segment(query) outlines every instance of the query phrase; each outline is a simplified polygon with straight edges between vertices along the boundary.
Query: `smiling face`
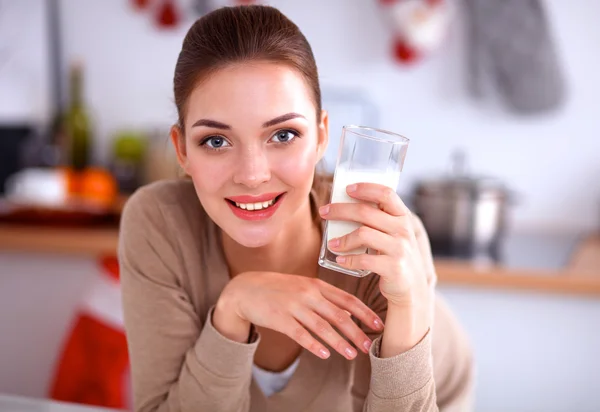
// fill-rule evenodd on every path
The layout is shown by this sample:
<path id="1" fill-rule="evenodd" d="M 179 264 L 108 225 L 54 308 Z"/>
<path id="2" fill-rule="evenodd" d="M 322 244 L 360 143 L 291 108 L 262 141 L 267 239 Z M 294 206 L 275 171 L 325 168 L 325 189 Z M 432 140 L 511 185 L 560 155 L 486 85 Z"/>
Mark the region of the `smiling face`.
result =
<path id="1" fill-rule="evenodd" d="M 315 106 L 310 90 L 300 74 L 288 66 L 272 63 L 254 62 L 234 65 L 219 70 L 194 89 L 188 99 L 184 133 L 174 126 L 171 134 L 181 166 L 192 179 L 200 202 L 213 221 L 235 241 L 246 247 L 264 246 L 276 240 L 278 234 L 292 222 L 310 220 L 309 194 L 312 184 L 315 166 L 324 153 L 327 143 L 327 116 L 325 112 L 317 119 Z"/>

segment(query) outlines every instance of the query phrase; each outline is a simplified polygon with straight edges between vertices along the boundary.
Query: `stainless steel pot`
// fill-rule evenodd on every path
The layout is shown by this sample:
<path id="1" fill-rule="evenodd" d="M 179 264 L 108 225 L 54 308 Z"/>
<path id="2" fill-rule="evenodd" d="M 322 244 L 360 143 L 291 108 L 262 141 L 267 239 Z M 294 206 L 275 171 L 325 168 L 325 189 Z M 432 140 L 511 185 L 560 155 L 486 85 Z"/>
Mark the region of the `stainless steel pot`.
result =
<path id="1" fill-rule="evenodd" d="M 514 198 L 512 193 L 498 179 L 470 176 L 459 173 L 448 177 L 421 181 L 416 185 L 413 195 L 413 211 L 421 218 L 429 236 L 433 252 L 437 254 L 457 256 L 468 256 L 485 253 L 497 257 L 500 244 L 506 231 L 509 209 Z"/>

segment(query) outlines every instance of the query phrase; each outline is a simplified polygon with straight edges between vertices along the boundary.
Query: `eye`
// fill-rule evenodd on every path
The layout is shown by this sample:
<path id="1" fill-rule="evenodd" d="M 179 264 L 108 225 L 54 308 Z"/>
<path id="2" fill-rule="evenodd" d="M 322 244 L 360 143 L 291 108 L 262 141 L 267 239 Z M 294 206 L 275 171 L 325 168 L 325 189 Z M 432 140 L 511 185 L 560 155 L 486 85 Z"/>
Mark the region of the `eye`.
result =
<path id="1" fill-rule="evenodd" d="M 273 141 L 279 143 L 288 143 L 295 139 L 295 138 L 299 136 L 299 133 L 293 130 L 284 129 L 276 132 L 271 139 Z"/>
<path id="2" fill-rule="evenodd" d="M 210 136 L 203 140 L 200 144 L 202 146 L 207 146 L 211 149 L 221 149 L 221 148 L 229 146 L 229 144 L 225 138 L 221 136 Z"/>

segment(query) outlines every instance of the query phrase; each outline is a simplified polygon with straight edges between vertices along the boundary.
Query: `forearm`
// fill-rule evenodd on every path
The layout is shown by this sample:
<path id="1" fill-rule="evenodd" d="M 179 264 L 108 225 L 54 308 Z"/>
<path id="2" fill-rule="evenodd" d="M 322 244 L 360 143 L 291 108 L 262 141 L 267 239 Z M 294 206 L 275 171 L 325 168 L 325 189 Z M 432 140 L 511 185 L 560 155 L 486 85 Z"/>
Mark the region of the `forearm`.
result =
<path id="1" fill-rule="evenodd" d="M 230 294 L 226 288 L 222 293 L 215 307 L 212 320 L 214 328 L 222 335 L 235 342 L 244 343 L 248 342 L 251 324 L 237 315 L 235 309 L 235 297 Z"/>
<path id="2" fill-rule="evenodd" d="M 250 392 L 251 370 L 254 354 L 259 342 L 255 334 L 249 343 L 247 333 L 244 342 L 240 343 L 232 340 L 221 334 L 210 320 L 210 313 L 194 349 L 186 355 L 186 365 L 183 370 L 181 378 L 178 384 L 180 394 L 187 394 L 187 400 L 182 398 L 183 402 L 190 406 L 190 410 L 201 410 L 225 412 L 247 412 L 250 408 Z M 212 318 L 216 312 L 212 309 Z"/>
<path id="3" fill-rule="evenodd" d="M 389 358 L 406 352 L 418 344 L 427 333 L 430 327 L 430 314 L 428 308 L 408 305 L 404 306 L 390 304 L 387 311 L 386 324 L 382 339 L 380 356 L 383 358 Z"/>

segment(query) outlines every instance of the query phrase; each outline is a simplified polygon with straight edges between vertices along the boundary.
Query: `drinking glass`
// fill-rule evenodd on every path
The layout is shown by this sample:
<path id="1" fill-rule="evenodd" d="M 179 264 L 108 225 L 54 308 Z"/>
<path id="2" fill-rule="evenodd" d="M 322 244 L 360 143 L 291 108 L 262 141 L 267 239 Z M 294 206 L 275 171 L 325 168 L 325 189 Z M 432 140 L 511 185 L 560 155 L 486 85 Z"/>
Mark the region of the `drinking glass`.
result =
<path id="1" fill-rule="evenodd" d="M 407 138 L 395 133 L 370 127 L 358 126 L 343 126 L 339 150 L 335 168 L 330 203 L 357 203 L 361 201 L 349 197 L 346 191 L 347 186 L 356 183 L 370 182 L 383 185 L 391 188 L 396 192 L 409 142 Z M 362 278 L 372 272 L 365 270 L 354 270 L 346 268 L 336 262 L 336 256 L 368 253 L 376 255 L 377 251 L 362 247 L 346 252 L 332 252 L 327 245 L 328 241 L 348 234 L 359 228 L 360 224 L 355 222 L 327 220 L 325 225 L 319 260 L 319 266 Z"/>

